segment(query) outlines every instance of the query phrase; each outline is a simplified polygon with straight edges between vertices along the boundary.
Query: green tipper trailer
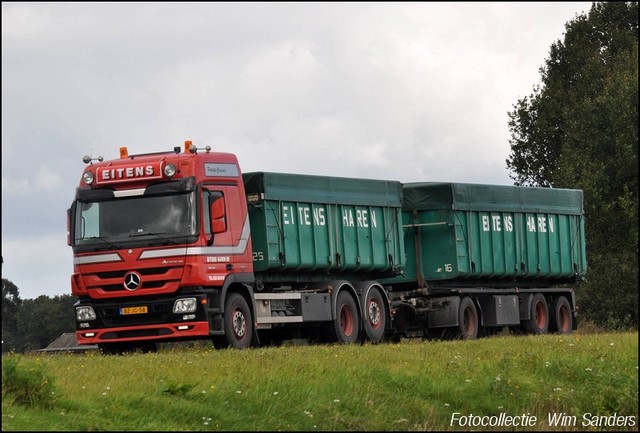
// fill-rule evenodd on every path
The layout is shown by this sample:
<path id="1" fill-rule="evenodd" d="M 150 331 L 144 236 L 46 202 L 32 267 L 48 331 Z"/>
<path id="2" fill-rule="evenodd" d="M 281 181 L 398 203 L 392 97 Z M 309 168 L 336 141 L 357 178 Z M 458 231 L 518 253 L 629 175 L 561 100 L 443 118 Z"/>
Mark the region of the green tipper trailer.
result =
<path id="1" fill-rule="evenodd" d="M 402 193 L 402 183 L 391 181 L 373 180 L 259 172 L 244 174 L 245 190 L 248 204 L 254 260 L 254 273 L 263 283 L 272 282 L 281 283 L 289 281 L 305 282 L 326 280 L 330 276 L 352 279 L 373 279 L 398 273 L 403 266 L 404 252 L 401 217 Z"/>
<path id="2" fill-rule="evenodd" d="M 414 328 L 438 335 L 454 332 L 464 338 L 473 338 L 483 333 L 489 333 L 503 326 L 518 327 L 530 333 L 569 332 L 577 326 L 574 285 L 586 277 L 586 262 L 582 190 L 577 190 L 453 183 L 411 183 L 403 185 L 403 226 L 405 230 L 406 263 L 404 275 L 382 281 L 391 293 L 395 331 L 402 333 Z"/>
<path id="3" fill-rule="evenodd" d="M 548 286 L 561 283 L 573 283 L 585 276 L 586 264 L 582 191 L 577 190 L 454 183 L 413 183 L 404 185 L 403 212 L 403 224 L 406 230 L 406 246 L 409 257 L 406 268 L 407 279 L 423 282 L 427 281 L 437 285 L 491 285 Z"/>
<path id="4" fill-rule="evenodd" d="M 393 181 L 258 172 L 243 174 L 250 224 L 256 292 L 253 296 L 257 334 L 261 342 L 278 341 L 296 334 L 303 337 L 331 341 L 354 342 L 361 338 L 376 342 L 381 341 L 391 325 L 390 302 L 386 291 L 377 280 L 399 274 L 404 264 L 403 228 L 401 219 L 402 183 Z"/>

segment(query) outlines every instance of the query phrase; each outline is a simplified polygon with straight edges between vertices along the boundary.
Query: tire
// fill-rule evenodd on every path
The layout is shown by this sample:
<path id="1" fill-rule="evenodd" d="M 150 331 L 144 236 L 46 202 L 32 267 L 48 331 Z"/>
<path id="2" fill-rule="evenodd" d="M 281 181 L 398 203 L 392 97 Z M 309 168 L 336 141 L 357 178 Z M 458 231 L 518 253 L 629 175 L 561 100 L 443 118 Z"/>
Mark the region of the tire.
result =
<path id="1" fill-rule="evenodd" d="M 551 332 L 555 332 L 561 334 L 568 334 L 572 332 L 573 328 L 573 318 L 570 305 L 566 297 L 564 296 L 559 296 L 552 301 L 550 321 L 550 328 Z"/>
<path id="2" fill-rule="evenodd" d="M 352 344 L 358 341 L 360 325 L 357 305 L 356 302 L 349 292 L 345 290 L 341 290 L 337 295 L 335 307 L 335 318 L 331 323 L 328 329 L 329 341 L 336 342 L 343 344 Z"/>
<path id="3" fill-rule="evenodd" d="M 459 322 L 459 328 L 458 332 L 460 337 L 465 340 L 473 340 L 477 338 L 480 326 L 477 310 L 475 304 L 471 298 L 465 296 L 460 303 L 458 316 Z"/>
<path id="4" fill-rule="evenodd" d="M 534 295 L 531 305 L 530 315 L 530 319 L 525 320 L 523 323 L 523 328 L 526 333 L 533 334 L 544 334 L 548 333 L 549 323 L 549 309 L 545 297 L 539 293 Z"/>
<path id="5" fill-rule="evenodd" d="M 251 345 L 253 337 L 253 321 L 250 309 L 244 297 L 237 293 L 232 293 L 227 299 L 225 304 L 224 323 L 225 336 L 228 344 L 231 348 L 242 349 L 247 348 Z"/>
<path id="6" fill-rule="evenodd" d="M 366 339 L 375 344 L 380 343 L 383 339 L 385 333 L 387 316 L 384 304 L 384 298 L 378 289 L 373 288 L 366 294 L 364 305 L 364 313 L 363 326 Z"/>

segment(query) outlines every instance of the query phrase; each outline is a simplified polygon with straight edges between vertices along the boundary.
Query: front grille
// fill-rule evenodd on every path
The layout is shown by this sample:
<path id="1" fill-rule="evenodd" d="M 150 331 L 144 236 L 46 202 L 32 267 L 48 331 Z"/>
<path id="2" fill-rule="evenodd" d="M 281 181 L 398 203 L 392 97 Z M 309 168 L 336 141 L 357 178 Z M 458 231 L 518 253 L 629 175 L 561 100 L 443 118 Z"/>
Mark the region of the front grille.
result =
<path id="1" fill-rule="evenodd" d="M 167 267 L 159 267 L 155 268 L 151 268 L 137 269 L 134 270 L 143 276 L 150 275 L 160 275 L 165 274 L 175 268 Z M 99 272 L 95 274 L 98 278 L 103 279 L 120 278 L 124 278 L 125 274 L 130 270 L 121 270 L 117 271 Z"/>
<path id="2" fill-rule="evenodd" d="M 168 284 L 176 285 L 180 280 L 183 268 L 181 267 L 156 267 L 152 268 L 132 269 L 141 276 L 142 281 L 141 286 L 136 290 L 155 289 L 162 288 Z M 123 285 L 126 274 L 132 270 L 124 270 L 99 272 L 92 275 L 85 275 L 85 280 L 88 284 L 87 288 L 90 290 L 97 289 L 111 293 L 117 292 L 130 293 Z"/>

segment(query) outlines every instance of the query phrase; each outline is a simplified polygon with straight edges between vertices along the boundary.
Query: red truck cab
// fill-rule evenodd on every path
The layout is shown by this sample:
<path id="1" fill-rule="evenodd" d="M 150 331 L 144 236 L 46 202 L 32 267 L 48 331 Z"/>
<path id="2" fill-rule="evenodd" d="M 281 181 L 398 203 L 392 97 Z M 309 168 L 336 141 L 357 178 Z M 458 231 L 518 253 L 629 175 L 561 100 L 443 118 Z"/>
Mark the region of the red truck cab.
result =
<path id="1" fill-rule="evenodd" d="M 235 155 L 196 148 L 187 140 L 183 152 L 178 146 L 171 152 L 129 155 L 126 148 L 120 148 L 120 158 L 109 161 L 85 157 L 86 168 L 72 204 L 68 212 L 68 242 L 74 252 L 74 272 L 71 278 L 72 293 L 79 298 L 76 307 L 76 333 L 79 344 L 97 344 L 102 348 L 120 348 L 133 345 L 144 346 L 145 342 L 205 338 L 209 338 L 223 332 L 220 301 L 233 285 L 253 282 L 253 268 L 250 229 L 241 171 Z"/>

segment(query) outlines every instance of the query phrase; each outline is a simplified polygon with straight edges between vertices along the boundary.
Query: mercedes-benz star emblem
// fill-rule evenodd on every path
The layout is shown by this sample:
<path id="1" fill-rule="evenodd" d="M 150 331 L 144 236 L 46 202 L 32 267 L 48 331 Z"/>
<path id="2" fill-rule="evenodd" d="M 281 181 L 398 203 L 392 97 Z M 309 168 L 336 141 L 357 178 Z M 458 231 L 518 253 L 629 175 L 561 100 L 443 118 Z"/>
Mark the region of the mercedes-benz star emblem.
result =
<path id="1" fill-rule="evenodd" d="M 128 272 L 125 276 L 123 286 L 128 290 L 133 291 L 139 288 L 141 284 L 141 278 L 139 274 L 135 272 Z"/>

